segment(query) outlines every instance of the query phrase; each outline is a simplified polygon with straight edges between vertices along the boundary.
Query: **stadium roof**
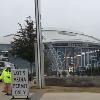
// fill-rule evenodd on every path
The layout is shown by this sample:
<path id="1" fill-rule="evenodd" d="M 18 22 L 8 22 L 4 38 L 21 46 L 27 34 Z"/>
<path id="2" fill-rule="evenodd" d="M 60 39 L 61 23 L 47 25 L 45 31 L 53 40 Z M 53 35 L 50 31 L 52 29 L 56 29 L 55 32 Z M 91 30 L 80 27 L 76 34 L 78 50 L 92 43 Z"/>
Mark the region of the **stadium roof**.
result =
<path id="1" fill-rule="evenodd" d="M 70 31 L 56 30 L 43 30 L 42 33 L 43 37 L 43 41 L 44 43 L 51 42 L 66 42 L 71 41 L 86 42 L 100 44 L 100 40 L 92 36 L 86 35 L 82 33 Z M 5 37 L 0 36 L 0 44 L 10 44 L 11 42 L 12 41 L 13 41 L 14 34 L 10 34 L 12 35 L 3 36 Z"/>
<path id="2" fill-rule="evenodd" d="M 11 44 L 11 41 L 13 41 L 14 34 L 9 34 L 11 35 L 4 36 L 0 36 L 0 44 Z"/>
<path id="3" fill-rule="evenodd" d="M 71 31 L 65 31 L 61 30 L 63 31 L 59 30 L 44 30 L 43 33 L 43 41 L 44 43 L 49 42 L 66 42 L 73 41 L 82 42 L 86 42 L 100 44 L 100 40 L 92 36 L 86 35 L 82 33 L 75 32 Z"/>

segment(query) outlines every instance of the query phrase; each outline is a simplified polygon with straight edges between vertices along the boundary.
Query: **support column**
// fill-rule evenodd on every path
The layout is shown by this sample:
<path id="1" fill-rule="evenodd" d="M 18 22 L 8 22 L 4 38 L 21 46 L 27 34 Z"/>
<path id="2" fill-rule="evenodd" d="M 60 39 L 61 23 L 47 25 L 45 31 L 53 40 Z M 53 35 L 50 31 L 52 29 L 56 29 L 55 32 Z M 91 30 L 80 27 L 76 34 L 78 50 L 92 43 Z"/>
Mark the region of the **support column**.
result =
<path id="1" fill-rule="evenodd" d="M 82 52 L 82 48 L 81 50 L 81 67 L 83 67 L 83 61 Z"/>
<path id="2" fill-rule="evenodd" d="M 85 57 L 86 55 L 84 51 L 84 68 L 86 64 L 85 58 L 87 57 Z"/>
<path id="3" fill-rule="evenodd" d="M 90 64 L 89 59 L 90 61 L 89 53 L 90 53 L 88 49 L 87 56 L 87 64 L 88 66 Z"/>
<path id="4" fill-rule="evenodd" d="M 65 48 L 65 69 L 69 69 L 68 68 L 67 56 L 66 47 Z"/>

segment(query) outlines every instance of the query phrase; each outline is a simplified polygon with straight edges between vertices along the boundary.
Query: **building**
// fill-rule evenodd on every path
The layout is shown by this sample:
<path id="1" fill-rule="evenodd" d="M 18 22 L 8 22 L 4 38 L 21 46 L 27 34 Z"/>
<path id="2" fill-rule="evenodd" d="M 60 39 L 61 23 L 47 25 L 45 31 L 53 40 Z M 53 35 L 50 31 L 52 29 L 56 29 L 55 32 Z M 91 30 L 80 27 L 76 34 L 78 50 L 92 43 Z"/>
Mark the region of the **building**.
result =
<path id="1" fill-rule="evenodd" d="M 74 67 L 74 69 L 81 68 L 79 67 L 83 67 L 87 68 L 91 66 L 95 67 L 99 67 L 100 65 L 100 59 L 97 59 L 98 53 L 100 50 L 100 40 L 92 36 L 86 35 L 82 33 L 78 32 L 69 31 L 57 30 L 44 30 L 43 33 L 43 38 L 44 38 L 43 40 L 44 44 L 48 45 L 47 52 L 45 52 L 49 55 L 47 56 L 51 59 L 48 59 L 52 62 L 48 65 L 50 65 L 51 70 L 57 71 L 58 70 L 63 70 L 68 69 L 70 65 Z"/>
<path id="2" fill-rule="evenodd" d="M 68 30 L 69 31 L 61 30 L 43 30 L 42 32 L 43 40 L 43 44 L 47 46 L 46 48 L 45 46 L 45 51 L 48 56 L 50 62 L 49 64 L 50 70 L 54 71 L 68 69 L 69 66 L 73 66 L 75 70 L 78 67 L 83 67 L 88 68 L 90 66 L 99 67 L 100 65 L 100 59 L 97 59 L 98 55 L 98 53 L 100 50 L 100 40 L 92 36 L 86 35 L 80 32 L 75 32 Z M 0 50 L 10 50 L 11 48 L 11 41 L 13 41 L 14 34 L 3 37 L 0 37 Z M 20 58 L 11 58 L 10 56 L 10 61 L 14 63 L 14 64 L 18 66 L 25 67 L 29 66 L 28 62 L 25 61 Z M 21 61 L 19 65 L 18 62 L 20 61 Z"/>

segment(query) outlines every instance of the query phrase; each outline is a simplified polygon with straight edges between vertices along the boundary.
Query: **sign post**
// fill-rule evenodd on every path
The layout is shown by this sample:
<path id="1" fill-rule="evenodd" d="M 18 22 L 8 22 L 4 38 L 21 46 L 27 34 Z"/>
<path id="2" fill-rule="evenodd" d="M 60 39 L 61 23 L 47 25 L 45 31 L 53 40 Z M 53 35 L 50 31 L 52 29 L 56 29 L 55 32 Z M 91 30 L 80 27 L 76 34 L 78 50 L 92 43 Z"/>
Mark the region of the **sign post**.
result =
<path id="1" fill-rule="evenodd" d="M 28 79 L 28 70 L 26 69 L 13 69 L 12 72 L 12 98 L 24 98 L 22 99 L 27 98 L 27 100 L 29 96 L 29 92 Z"/>

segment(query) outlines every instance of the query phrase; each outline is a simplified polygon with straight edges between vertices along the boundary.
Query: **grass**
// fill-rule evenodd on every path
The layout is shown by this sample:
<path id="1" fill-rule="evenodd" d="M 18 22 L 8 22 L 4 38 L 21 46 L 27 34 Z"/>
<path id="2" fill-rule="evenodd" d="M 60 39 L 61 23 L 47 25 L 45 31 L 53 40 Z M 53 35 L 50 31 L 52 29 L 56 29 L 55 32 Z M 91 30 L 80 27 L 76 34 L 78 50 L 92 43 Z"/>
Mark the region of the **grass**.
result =
<path id="1" fill-rule="evenodd" d="M 30 92 L 35 92 L 39 91 L 48 93 L 51 92 L 75 92 L 73 93 L 78 92 L 89 92 L 96 93 L 100 93 L 100 87 L 67 87 L 53 86 L 46 86 L 42 89 L 38 89 L 38 88 L 34 86 L 30 88 Z"/>

